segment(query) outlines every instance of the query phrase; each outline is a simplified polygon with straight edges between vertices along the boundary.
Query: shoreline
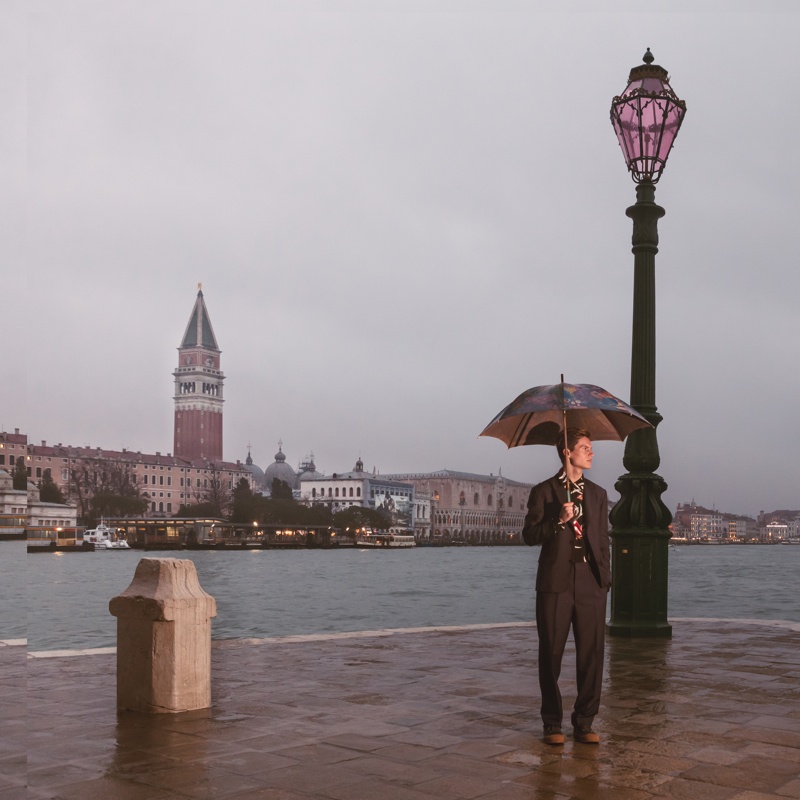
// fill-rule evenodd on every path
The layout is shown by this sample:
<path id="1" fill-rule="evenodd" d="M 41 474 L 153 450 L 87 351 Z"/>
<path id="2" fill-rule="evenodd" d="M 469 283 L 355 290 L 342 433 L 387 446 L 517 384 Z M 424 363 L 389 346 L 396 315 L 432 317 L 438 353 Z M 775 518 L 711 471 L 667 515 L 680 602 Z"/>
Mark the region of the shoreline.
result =
<path id="1" fill-rule="evenodd" d="M 451 634 L 495 629 L 536 628 L 535 622 L 482 623 L 469 625 L 414 627 L 312 634 L 283 635 L 271 637 L 243 637 L 211 639 L 212 650 L 244 645 L 255 646 L 329 642 L 353 639 L 369 639 L 418 634 L 440 633 Z M 670 623 L 712 623 L 734 625 L 761 626 L 800 633 L 800 621 L 767 619 L 705 617 L 670 617 Z M 27 660 L 106 655 L 116 654 L 116 647 L 43 650 L 26 652 Z M 27 647 L 27 639 L 0 640 L 0 647 Z"/>

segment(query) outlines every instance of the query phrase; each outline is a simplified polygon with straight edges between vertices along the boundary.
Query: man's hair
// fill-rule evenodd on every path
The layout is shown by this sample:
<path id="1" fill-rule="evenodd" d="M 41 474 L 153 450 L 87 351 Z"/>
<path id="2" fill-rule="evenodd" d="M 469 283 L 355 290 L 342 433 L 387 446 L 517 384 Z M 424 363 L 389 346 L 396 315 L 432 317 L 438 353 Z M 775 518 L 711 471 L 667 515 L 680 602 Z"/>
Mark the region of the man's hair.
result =
<path id="1" fill-rule="evenodd" d="M 567 449 L 572 450 L 580 439 L 585 437 L 591 439 L 588 431 L 584 429 L 575 427 L 568 427 L 566 433 L 567 445 Z M 566 459 L 564 449 L 564 435 L 562 430 L 559 435 L 559 438 L 556 447 L 561 462 L 565 465 Z"/>

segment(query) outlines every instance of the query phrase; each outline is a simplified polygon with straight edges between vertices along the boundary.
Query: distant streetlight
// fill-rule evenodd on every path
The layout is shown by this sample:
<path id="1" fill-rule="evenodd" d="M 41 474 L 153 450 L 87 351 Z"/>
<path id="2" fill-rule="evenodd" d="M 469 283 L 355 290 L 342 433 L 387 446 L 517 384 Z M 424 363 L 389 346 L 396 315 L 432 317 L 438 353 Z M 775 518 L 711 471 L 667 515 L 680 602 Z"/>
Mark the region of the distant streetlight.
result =
<path id="1" fill-rule="evenodd" d="M 667 71 L 654 63 L 649 47 L 641 64 L 631 70 L 626 90 L 612 101 L 611 119 L 636 188 L 637 203 L 625 211 L 633 221 L 634 283 L 630 404 L 653 424 L 653 428 L 634 431 L 627 439 L 623 462 L 628 472 L 614 484 L 621 496 L 611 513 L 612 561 L 611 616 L 608 628 L 610 635 L 633 637 L 671 637 L 672 630 L 667 620 L 668 594 L 668 544 L 672 515 L 660 498 L 668 484 L 653 471 L 661 464 L 655 428 L 662 420 L 655 403 L 655 256 L 658 251 L 657 222 L 666 212 L 654 202 L 655 185 L 660 178 L 687 109 L 671 88 Z"/>

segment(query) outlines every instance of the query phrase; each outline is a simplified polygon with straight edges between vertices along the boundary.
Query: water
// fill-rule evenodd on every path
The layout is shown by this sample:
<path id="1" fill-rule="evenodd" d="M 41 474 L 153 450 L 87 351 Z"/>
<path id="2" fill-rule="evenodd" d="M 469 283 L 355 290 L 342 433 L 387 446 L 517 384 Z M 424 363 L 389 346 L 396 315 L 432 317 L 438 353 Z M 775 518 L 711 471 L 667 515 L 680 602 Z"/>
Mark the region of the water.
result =
<path id="1" fill-rule="evenodd" d="M 384 552 L 356 550 L 324 551 L 189 551 L 161 554 L 194 560 L 202 587 L 217 599 L 218 615 L 211 624 L 213 638 L 256 637 L 443 625 L 529 621 L 534 617 L 534 578 L 539 548 L 506 547 L 502 548 L 424 548 Z M 108 600 L 128 587 L 140 558 L 156 555 L 139 551 L 25 556 L 25 542 L 0 543 L 0 579 L 4 598 L 0 608 L 0 639 L 27 637 L 31 650 L 114 646 L 117 622 L 108 612 Z M 796 576 L 800 567 L 800 546 L 701 546 L 670 549 L 670 616 L 800 620 L 800 606 L 796 594 Z"/>

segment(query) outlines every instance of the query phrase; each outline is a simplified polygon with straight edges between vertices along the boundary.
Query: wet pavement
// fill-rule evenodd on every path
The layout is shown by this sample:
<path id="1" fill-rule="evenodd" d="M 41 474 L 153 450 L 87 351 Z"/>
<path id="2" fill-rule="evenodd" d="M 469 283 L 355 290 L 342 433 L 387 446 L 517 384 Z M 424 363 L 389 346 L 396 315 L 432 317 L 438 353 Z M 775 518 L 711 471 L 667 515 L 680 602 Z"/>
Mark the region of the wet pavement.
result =
<path id="1" fill-rule="evenodd" d="M 518 625 L 215 642 L 212 651 L 212 708 L 202 712 L 150 716 L 115 712 L 115 654 L 36 657 L 21 646 L 0 645 L 0 798 L 64 798 L 138 800 L 177 798 L 269 798 L 273 800 L 422 800 L 468 798 L 519 800 L 694 798 L 698 800 L 800 798 L 800 624 L 673 619 L 673 640 L 608 640 L 604 700 L 595 728 L 602 735 L 601 745 L 544 746 L 538 714 L 534 627 Z M 569 643 L 562 678 L 565 703 L 573 702 L 574 651 Z"/>

